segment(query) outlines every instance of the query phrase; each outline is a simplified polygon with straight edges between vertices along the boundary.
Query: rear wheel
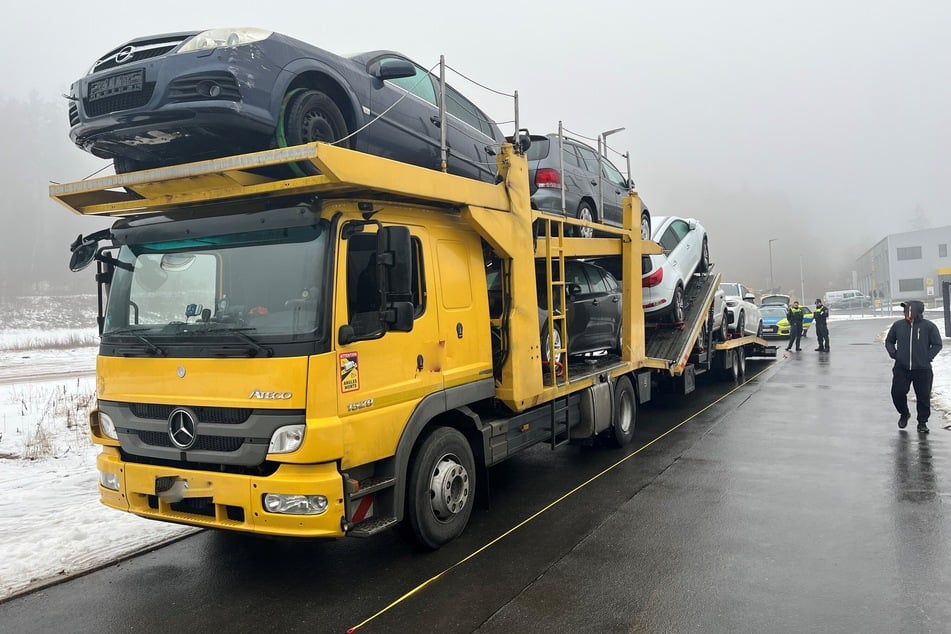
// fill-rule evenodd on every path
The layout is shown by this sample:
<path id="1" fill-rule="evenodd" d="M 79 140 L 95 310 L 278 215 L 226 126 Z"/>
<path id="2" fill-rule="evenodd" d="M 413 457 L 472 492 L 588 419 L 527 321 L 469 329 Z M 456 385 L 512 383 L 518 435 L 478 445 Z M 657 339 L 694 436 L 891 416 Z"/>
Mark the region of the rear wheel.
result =
<path id="1" fill-rule="evenodd" d="M 682 322 L 685 316 L 684 295 L 683 288 L 678 284 L 674 292 L 671 309 L 671 321 L 675 323 Z"/>
<path id="2" fill-rule="evenodd" d="M 724 308 L 720 327 L 716 334 L 720 341 L 726 341 L 728 338 L 729 316 L 729 310 L 726 308 Z"/>
<path id="3" fill-rule="evenodd" d="M 346 137 L 348 133 L 346 121 L 340 109 L 328 95 L 321 91 L 310 89 L 301 89 L 288 95 L 282 112 L 281 123 L 276 134 L 278 147 L 289 146 L 318 142 L 332 143 Z M 307 175 L 319 174 L 319 170 L 310 162 L 296 164 L 298 168 Z M 342 141 L 338 146 L 350 148 L 349 141 Z"/>
<path id="4" fill-rule="evenodd" d="M 442 427 L 436 429 L 423 440 L 414 455 L 410 468 L 409 489 L 407 493 L 407 515 L 415 537 L 422 545 L 435 550 L 462 534 L 471 514 L 475 495 L 475 466 L 471 447 L 463 434 L 454 428 Z"/>
<path id="5" fill-rule="evenodd" d="M 736 382 L 740 379 L 739 369 L 738 348 L 734 348 L 726 351 L 727 358 L 724 361 L 730 365 L 721 369 L 721 375 L 728 381 Z"/>
<path id="6" fill-rule="evenodd" d="M 734 360 L 737 366 L 735 373 L 737 379 L 741 379 L 745 377 L 746 373 L 746 352 L 744 348 L 741 347 L 736 349 L 736 355 Z"/>
<path id="7" fill-rule="evenodd" d="M 761 338 L 763 334 L 763 324 L 762 320 L 760 320 L 757 327 L 756 336 L 757 337 Z"/>
<path id="8" fill-rule="evenodd" d="M 745 313 L 741 311 L 738 316 L 735 331 L 736 336 L 741 337 L 745 335 Z"/>
<path id="9" fill-rule="evenodd" d="M 629 444 L 633 438 L 636 419 L 636 400 L 633 386 L 628 376 L 622 376 L 617 379 L 614 389 L 614 407 L 612 416 L 610 441 L 617 447 L 623 447 Z"/>
<path id="10" fill-rule="evenodd" d="M 577 212 L 577 219 L 588 222 L 594 222 L 594 216 L 593 209 L 588 202 L 582 202 L 579 206 Z M 589 227 L 574 227 L 576 233 L 579 237 L 590 238 L 594 236 L 594 230 Z"/>
<path id="11" fill-rule="evenodd" d="M 642 240 L 651 240 L 651 223 L 649 214 L 645 210 L 641 215 L 641 236 Z"/>

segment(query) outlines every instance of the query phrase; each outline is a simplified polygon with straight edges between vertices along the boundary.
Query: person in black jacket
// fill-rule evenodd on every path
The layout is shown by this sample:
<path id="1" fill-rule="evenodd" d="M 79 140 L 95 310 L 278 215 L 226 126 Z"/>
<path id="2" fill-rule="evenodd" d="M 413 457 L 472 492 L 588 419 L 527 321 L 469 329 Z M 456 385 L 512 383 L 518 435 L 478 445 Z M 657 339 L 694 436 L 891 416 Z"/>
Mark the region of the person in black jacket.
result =
<path id="1" fill-rule="evenodd" d="M 829 308 L 822 304 L 821 299 L 815 299 L 815 309 L 813 313 L 814 317 L 814 323 L 816 327 L 816 332 L 818 343 L 818 347 L 814 350 L 829 352 L 829 333 L 828 326 Z"/>
<path id="2" fill-rule="evenodd" d="M 930 416 L 930 400 L 933 378 L 931 363 L 942 347 L 942 338 L 936 325 L 923 317 L 924 305 L 921 301 L 909 301 L 901 304 L 904 309 L 904 318 L 893 323 L 888 332 L 885 341 L 885 347 L 890 357 L 895 360 L 891 392 L 891 396 L 895 407 L 899 414 L 898 427 L 904 429 L 910 417 L 907 401 L 907 396 L 910 386 L 914 387 L 917 408 L 917 432 L 928 433 L 927 422 Z"/>
<path id="3" fill-rule="evenodd" d="M 786 350 L 790 350 L 795 343 L 795 351 L 800 351 L 800 338 L 802 333 L 804 316 L 804 312 L 798 301 L 794 301 L 792 305 L 787 310 L 786 317 L 790 327 L 789 340 Z"/>

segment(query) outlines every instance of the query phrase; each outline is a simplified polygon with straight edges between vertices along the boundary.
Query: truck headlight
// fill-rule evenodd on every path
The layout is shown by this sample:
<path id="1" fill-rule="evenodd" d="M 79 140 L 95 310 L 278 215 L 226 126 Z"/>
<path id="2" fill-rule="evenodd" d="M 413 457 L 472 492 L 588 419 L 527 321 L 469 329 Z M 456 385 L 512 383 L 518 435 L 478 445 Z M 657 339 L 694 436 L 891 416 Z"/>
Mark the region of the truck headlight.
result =
<path id="1" fill-rule="evenodd" d="M 263 497 L 263 503 L 266 510 L 271 513 L 297 515 L 321 515 L 328 509 L 328 499 L 322 495 L 310 495 L 267 493 Z"/>
<path id="2" fill-rule="evenodd" d="M 103 411 L 98 411 L 95 416 L 98 420 L 91 421 L 94 435 L 102 435 L 115 440 L 118 440 L 118 436 L 115 424 L 109 415 L 102 412 Z"/>
<path id="3" fill-rule="evenodd" d="M 280 427 L 274 432 L 271 438 L 268 450 L 268 453 L 273 454 L 289 453 L 297 450 L 301 445 L 304 437 L 305 429 L 305 425 L 301 424 L 296 424 Z"/>

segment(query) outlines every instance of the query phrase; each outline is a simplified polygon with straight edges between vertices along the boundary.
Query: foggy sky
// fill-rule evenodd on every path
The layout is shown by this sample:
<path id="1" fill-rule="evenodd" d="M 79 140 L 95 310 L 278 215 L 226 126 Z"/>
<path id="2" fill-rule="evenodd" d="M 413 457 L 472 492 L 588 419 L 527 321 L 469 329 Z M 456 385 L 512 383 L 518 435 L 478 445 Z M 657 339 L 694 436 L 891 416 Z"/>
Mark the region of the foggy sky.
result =
<path id="1" fill-rule="evenodd" d="M 773 238 L 773 269 L 778 286 L 799 290 L 801 269 L 808 299 L 830 288 L 846 288 L 854 259 L 889 233 L 951 224 L 951 134 L 947 120 L 951 107 L 951 3 L 858 1 L 776 3 L 733 0 L 729 2 L 523 2 L 488 4 L 363 2 L 358 4 L 286 0 L 280 3 L 167 1 L 159 5 L 132 5 L 92 0 L 79 5 L 56 1 L 42 6 L 18 3 L 10 9 L 0 46 L 5 72 L 0 98 L 24 99 L 34 90 L 41 99 L 62 102 L 57 147 L 3 147 L 3 163 L 32 152 L 56 152 L 71 157 L 66 173 L 47 173 L 48 181 L 79 180 L 108 163 L 87 155 L 70 144 L 62 94 L 105 51 L 139 35 L 224 26 L 257 26 L 277 30 L 340 54 L 383 48 L 399 50 L 429 68 L 444 54 L 449 65 L 495 90 L 520 93 L 520 124 L 537 134 L 555 130 L 560 119 L 568 129 L 593 138 L 601 131 L 622 127 L 627 129 L 610 137 L 611 148 L 631 153 L 632 176 L 654 215 L 676 214 L 698 218 L 710 233 L 711 255 L 726 278 L 765 288 L 769 275 L 768 239 Z M 483 91 L 451 73 L 447 79 L 500 122 L 513 120 L 510 101 Z M 70 214 L 50 202 L 43 213 Z M 623 172 L 624 159 L 611 155 Z"/>

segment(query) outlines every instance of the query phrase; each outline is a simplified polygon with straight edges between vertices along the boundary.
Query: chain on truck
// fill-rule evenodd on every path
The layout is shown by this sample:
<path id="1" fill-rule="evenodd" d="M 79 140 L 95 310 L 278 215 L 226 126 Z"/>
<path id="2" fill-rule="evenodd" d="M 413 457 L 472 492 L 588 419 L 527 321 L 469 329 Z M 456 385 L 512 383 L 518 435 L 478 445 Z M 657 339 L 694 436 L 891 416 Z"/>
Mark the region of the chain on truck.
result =
<path id="1" fill-rule="evenodd" d="M 640 286 L 642 253 L 660 253 L 659 244 L 641 240 L 637 193 L 625 198 L 623 229 L 598 225 L 605 238 L 571 238 L 563 224 L 591 224 L 531 210 L 526 161 L 513 144 L 504 145 L 498 157 L 499 184 L 484 183 L 319 143 L 233 157 L 51 186 L 51 196 L 78 214 L 116 218 L 113 226 L 75 241 L 71 266 L 75 271 L 96 260 L 101 341 L 97 364 L 97 404 L 88 417 L 93 440 L 102 447 L 97 459 L 101 501 L 112 508 L 163 521 L 273 535 L 324 538 L 372 535 L 405 520 L 420 543 L 435 549 L 461 534 L 492 466 L 535 444 L 591 443 L 600 437 L 619 447 L 632 441 L 639 406 L 650 399 L 653 379 L 668 378 L 690 392 L 695 374 L 712 368 L 735 378 L 743 373 L 745 355 L 768 353 L 764 340 L 749 337 L 718 343 L 711 334 L 711 306 L 719 275 L 695 275 L 684 327 L 646 338 Z M 622 287 L 622 326 L 618 350 L 569 364 L 565 306 L 564 263 L 573 258 L 614 258 Z M 262 169 L 302 161 L 313 163 L 320 175 L 281 179 L 259 175 Z M 490 299 L 488 272 L 500 279 L 500 292 Z M 548 309 L 539 309 L 538 288 L 546 295 Z"/>

